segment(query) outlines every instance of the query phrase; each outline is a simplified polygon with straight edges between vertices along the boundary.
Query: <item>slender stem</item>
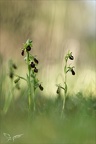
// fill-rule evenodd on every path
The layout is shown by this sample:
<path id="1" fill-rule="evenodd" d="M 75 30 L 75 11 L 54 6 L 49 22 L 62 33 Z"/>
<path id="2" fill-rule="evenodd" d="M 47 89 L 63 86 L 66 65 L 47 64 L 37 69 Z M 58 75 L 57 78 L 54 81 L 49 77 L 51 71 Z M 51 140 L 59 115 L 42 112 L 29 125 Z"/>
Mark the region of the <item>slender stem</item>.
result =
<path id="1" fill-rule="evenodd" d="M 29 52 L 27 52 L 27 59 L 28 71 L 28 99 L 29 111 L 31 110 L 32 99 L 31 94 L 31 83 L 30 80 L 31 82 L 30 77 L 31 73 L 30 69 L 29 60 Z"/>
<path id="2" fill-rule="evenodd" d="M 34 77 L 31 83 L 31 69 L 29 63 L 29 52 L 27 52 L 27 57 L 28 71 L 28 98 L 29 108 L 29 112 L 31 112 L 32 108 L 35 112 L 35 96 L 34 83 Z"/>
<path id="3" fill-rule="evenodd" d="M 11 96 L 12 100 L 13 108 L 14 110 L 14 91 L 13 82 L 13 78 L 11 81 L 11 90 L 12 98 Z"/>
<path id="4" fill-rule="evenodd" d="M 35 95 L 34 82 L 34 78 L 33 81 L 33 86 L 32 84 L 33 92 L 33 109 L 35 112 Z"/>
<path id="5" fill-rule="evenodd" d="M 67 82 L 67 73 L 65 71 L 65 92 L 64 90 L 65 97 L 66 99 L 67 92 L 66 88 Z M 66 66 L 67 69 L 67 59 L 65 64 Z"/>
<path id="6" fill-rule="evenodd" d="M 67 88 L 66 90 L 67 82 L 67 75 L 66 71 L 64 71 L 65 76 L 65 80 L 64 84 L 65 82 L 64 95 L 63 100 L 62 111 L 61 116 L 62 116 L 65 106 L 65 101 L 67 93 Z M 65 60 L 65 66 L 67 69 L 67 57 Z"/>

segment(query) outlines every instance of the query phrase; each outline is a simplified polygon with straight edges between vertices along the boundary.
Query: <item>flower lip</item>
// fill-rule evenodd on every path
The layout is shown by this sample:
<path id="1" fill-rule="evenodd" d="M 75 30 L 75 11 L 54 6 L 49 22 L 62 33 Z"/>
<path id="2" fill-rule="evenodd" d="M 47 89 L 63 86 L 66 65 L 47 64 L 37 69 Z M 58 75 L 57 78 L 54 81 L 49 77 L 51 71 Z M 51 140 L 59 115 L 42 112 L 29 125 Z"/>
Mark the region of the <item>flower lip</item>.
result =
<path id="1" fill-rule="evenodd" d="M 41 84 L 40 83 L 39 87 L 42 92 L 44 88 L 43 88 Z"/>
<path id="2" fill-rule="evenodd" d="M 38 73 L 38 70 L 35 66 L 34 71 L 36 73 Z"/>
<path id="3" fill-rule="evenodd" d="M 74 60 L 74 58 L 71 54 L 69 57 L 70 60 Z"/>
<path id="4" fill-rule="evenodd" d="M 24 50 L 22 48 L 21 55 L 24 56 Z"/>
<path id="5" fill-rule="evenodd" d="M 71 73 L 72 71 L 72 75 L 75 75 L 75 72 L 72 68 Z"/>
<path id="6" fill-rule="evenodd" d="M 30 51 L 31 49 L 30 45 L 29 44 L 26 48 L 26 51 Z"/>
<path id="7" fill-rule="evenodd" d="M 17 69 L 17 66 L 14 64 L 12 64 L 12 67 L 15 69 Z"/>
<path id="8" fill-rule="evenodd" d="M 40 62 L 35 58 L 34 57 L 34 62 L 37 64 Z"/>
<path id="9" fill-rule="evenodd" d="M 32 68 L 35 68 L 35 65 L 32 61 L 30 65 Z"/>
<path id="10" fill-rule="evenodd" d="M 56 92 L 58 95 L 60 93 L 60 89 L 58 88 Z"/>
<path id="11" fill-rule="evenodd" d="M 9 75 L 10 78 L 12 79 L 14 75 L 13 72 L 10 72 Z"/>

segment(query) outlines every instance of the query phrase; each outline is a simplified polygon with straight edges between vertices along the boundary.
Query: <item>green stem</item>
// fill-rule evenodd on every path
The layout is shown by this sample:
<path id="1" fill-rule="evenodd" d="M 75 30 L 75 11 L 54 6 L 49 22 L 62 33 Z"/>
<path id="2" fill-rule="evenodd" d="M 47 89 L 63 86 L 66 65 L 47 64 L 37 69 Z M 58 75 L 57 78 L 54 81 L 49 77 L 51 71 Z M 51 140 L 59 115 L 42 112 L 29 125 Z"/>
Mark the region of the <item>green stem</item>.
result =
<path id="1" fill-rule="evenodd" d="M 35 111 L 35 89 L 34 89 L 34 82 L 33 82 L 33 86 L 32 87 L 33 88 L 33 91 L 32 91 L 33 93 L 32 93 L 33 94 L 33 110 Z M 33 80 L 34 81 L 34 80 Z"/>
<path id="2" fill-rule="evenodd" d="M 32 99 L 31 92 L 31 82 L 30 77 L 31 79 L 31 74 L 29 62 L 29 52 L 27 52 L 27 59 L 28 71 L 28 99 L 29 111 L 31 110 Z"/>
<path id="3" fill-rule="evenodd" d="M 35 96 L 34 83 L 34 77 L 32 83 L 31 81 L 31 70 L 29 62 L 29 52 L 27 52 L 27 57 L 28 71 L 28 99 L 29 107 L 29 111 L 30 113 L 32 109 L 33 110 L 35 111 Z"/>
<path id="4" fill-rule="evenodd" d="M 10 94 L 11 98 L 10 101 L 11 99 L 10 104 L 11 102 L 12 100 L 13 109 L 14 111 L 14 100 L 15 102 L 14 95 L 14 91 L 13 82 L 13 78 L 11 81 L 11 96 Z"/>
<path id="5" fill-rule="evenodd" d="M 65 76 L 65 80 L 64 84 L 65 82 L 64 93 L 63 101 L 62 110 L 62 115 L 65 107 L 65 101 L 67 94 L 67 88 L 66 90 L 67 82 L 67 75 L 66 71 L 64 71 Z M 65 66 L 67 69 L 67 60 L 69 59 L 65 59 Z"/>

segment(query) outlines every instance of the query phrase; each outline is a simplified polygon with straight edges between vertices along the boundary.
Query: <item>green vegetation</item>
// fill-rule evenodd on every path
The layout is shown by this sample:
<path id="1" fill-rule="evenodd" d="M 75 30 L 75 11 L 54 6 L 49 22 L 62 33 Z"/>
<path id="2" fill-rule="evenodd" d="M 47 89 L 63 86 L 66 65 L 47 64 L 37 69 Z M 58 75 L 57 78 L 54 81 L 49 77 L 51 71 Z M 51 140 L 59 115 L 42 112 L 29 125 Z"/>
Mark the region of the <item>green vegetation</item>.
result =
<path id="1" fill-rule="evenodd" d="M 64 87 L 57 83 L 57 92 L 59 95 L 55 98 L 46 98 L 45 95 L 39 93 L 39 90 L 36 94 L 35 92 L 38 87 L 42 92 L 43 88 L 37 77 L 38 70 L 37 66 L 39 62 L 36 57 L 30 54 L 32 46 L 32 41 L 28 39 L 22 48 L 21 55 L 26 57 L 23 59 L 25 60 L 27 67 L 28 74 L 24 77 L 17 75 L 16 72 L 17 67 L 11 59 L 9 62 L 9 72 L 7 78 L 9 74 L 10 82 L 10 89 L 6 88 L 4 92 L 5 85 L 4 87 L 4 83 L 6 76 L 6 71 L 4 74 L 4 68 L 2 64 L 2 72 L 0 72 L 0 114 L 1 121 L 0 130 L 1 144 L 9 143 L 13 143 L 18 144 L 16 143 L 28 144 L 35 143 L 39 144 L 41 143 L 48 144 L 53 143 L 57 144 L 60 143 L 67 144 L 65 143 L 71 144 L 76 143 L 89 144 L 87 143 L 95 144 L 96 140 L 95 138 L 96 134 L 96 123 L 95 125 L 96 119 L 96 98 L 91 94 L 86 98 L 81 91 L 73 96 L 67 94 L 68 85 L 66 77 L 68 72 L 71 72 L 73 76 L 76 72 L 72 69 L 75 67 L 67 64 L 68 59 L 73 60 L 74 58 L 71 51 L 68 52 L 65 57 L 64 73 L 65 75 L 64 83 Z M 20 80 L 27 82 L 26 88 L 20 88 Z M 15 99 L 15 91 L 16 87 L 19 91 L 19 95 L 17 99 Z M 60 90 L 63 89 L 64 91 L 63 100 L 62 102 L 62 97 L 60 95 Z M 62 109 L 62 113 L 61 112 Z M 62 114 L 62 118 L 61 115 Z"/>
<path id="2" fill-rule="evenodd" d="M 91 94 L 88 98 L 84 98 L 85 97 L 81 94 L 83 93 L 79 93 L 73 97 L 67 96 L 64 112 L 64 117 L 61 118 L 61 104 L 62 104 L 60 99 L 56 99 L 55 101 L 51 99 L 47 99 L 43 97 L 38 94 L 37 96 L 36 103 L 36 109 L 34 114 L 34 111 L 30 121 L 29 121 L 27 114 L 26 107 L 26 99 L 23 98 L 23 102 L 22 103 L 22 98 L 19 98 L 15 103 L 15 107 L 14 111 L 11 106 L 8 112 L 5 116 L 2 115 L 1 121 L 2 125 L 0 130 L 1 144 L 6 143 L 7 140 L 6 137 L 4 137 L 3 133 L 7 133 L 11 135 L 12 136 L 19 134 L 23 134 L 22 136 L 14 141 L 15 144 L 20 143 L 24 144 L 37 143 L 42 143 L 46 144 L 55 143 L 66 143 L 71 144 L 76 143 L 89 144 L 87 143 L 95 144 L 96 140 L 95 138 L 96 134 L 96 98 L 92 98 Z M 12 139 L 7 143 L 13 143 Z M 21 96 L 22 97 L 22 93 Z"/>
<path id="3" fill-rule="evenodd" d="M 57 1 L 47 0 L 43 1 L 35 0 L 0 0 L 0 144 L 76 144 L 96 144 L 96 78 L 95 80 L 96 72 L 96 41 L 95 20 L 96 12 L 95 3 L 82 1 L 63 1 L 55 0 Z M 25 41 L 28 37 L 33 39 L 34 43 L 30 40 Z M 66 55 L 65 51 L 68 49 L 70 50 Z M 63 76 L 64 77 L 59 77 L 59 72 Z M 71 61 L 73 65 L 69 65 Z M 76 68 L 74 70 L 73 64 Z M 25 42 L 23 46 L 21 44 Z"/>

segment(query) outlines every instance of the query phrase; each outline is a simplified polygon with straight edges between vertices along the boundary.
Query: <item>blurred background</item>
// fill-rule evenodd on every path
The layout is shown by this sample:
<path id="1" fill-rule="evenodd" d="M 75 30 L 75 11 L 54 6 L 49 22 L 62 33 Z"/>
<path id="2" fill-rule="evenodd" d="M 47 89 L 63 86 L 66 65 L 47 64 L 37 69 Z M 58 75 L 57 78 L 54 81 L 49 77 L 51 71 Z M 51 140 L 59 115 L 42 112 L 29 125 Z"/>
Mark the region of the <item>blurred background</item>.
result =
<path id="1" fill-rule="evenodd" d="M 96 93 L 96 1 L 84 1 L 65 1 L 55 0 L 57 1 L 49 0 L 42 1 L 38 0 L 29 1 L 25 0 L 0 0 L 0 68 L 0 73 L 4 72 L 8 73 L 8 63 L 9 59 L 13 59 L 13 61 L 17 64 L 18 68 L 17 74 L 22 75 L 26 75 L 26 66 L 22 56 L 21 55 L 21 49 L 23 45 L 27 39 L 31 39 L 33 41 L 33 45 L 32 54 L 37 56 L 40 62 L 39 67 L 39 72 L 38 76 L 43 85 L 45 89 L 44 89 L 43 93 L 47 96 L 53 97 L 56 93 L 56 84 L 63 83 L 60 74 L 64 75 L 63 74 L 64 58 L 68 50 L 72 51 L 74 57 L 75 57 L 74 61 L 70 61 L 69 63 L 75 66 L 75 71 L 77 75 L 73 76 L 69 73 L 67 77 L 68 79 L 68 83 L 69 87 L 68 92 L 74 94 L 78 92 L 83 91 L 85 95 L 92 93 L 95 97 Z M 5 81 L 5 86 L 9 84 Z"/>

